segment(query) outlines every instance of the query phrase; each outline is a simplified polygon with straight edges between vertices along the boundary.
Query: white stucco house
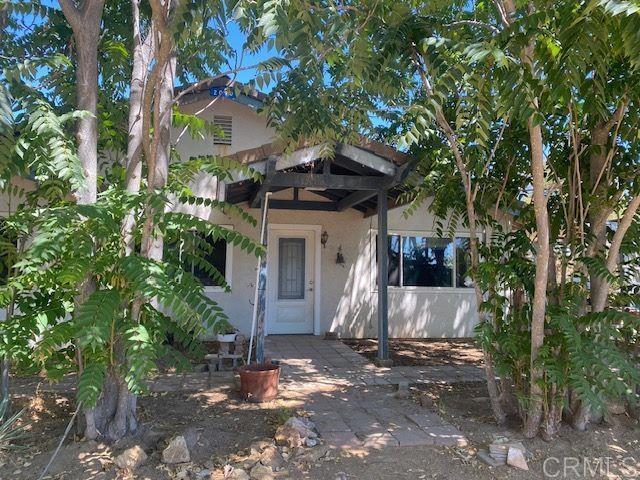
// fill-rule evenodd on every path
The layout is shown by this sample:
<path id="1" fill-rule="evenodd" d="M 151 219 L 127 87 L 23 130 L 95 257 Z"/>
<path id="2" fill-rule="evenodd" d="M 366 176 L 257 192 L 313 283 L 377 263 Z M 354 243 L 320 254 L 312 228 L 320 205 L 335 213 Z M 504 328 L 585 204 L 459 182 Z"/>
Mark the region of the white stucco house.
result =
<path id="1" fill-rule="evenodd" d="M 267 202 L 268 225 L 266 230 L 268 243 L 265 326 L 266 334 L 322 334 L 333 331 L 343 338 L 377 337 L 380 317 L 378 293 L 376 239 L 381 225 L 378 213 L 380 200 L 389 205 L 386 220 L 388 235 L 388 336 L 393 337 L 471 337 L 477 320 L 474 293 L 467 276 L 468 258 L 468 232 L 460 227 L 452 237 L 442 238 L 435 234 L 435 219 L 424 208 L 405 218 L 403 206 L 395 203 L 397 182 L 410 166 L 407 156 L 376 142 L 364 142 L 359 145 L 339 145 L 332 161 L 322 162 L 314 145 L 304 146 L 286 156 L 272 143 L 276 134 L 257 112 L 262 98 L 260 94 L 226 96 L 218 84 L 184 96 L 181 107 L 185 112 L 196 113 L 217 124 L 226 133 L 223 137 L 195 140 L 184 134 L 175 145 L 183 158 L 209 154 L 230 155 L 266 174 L 265 185 L 241 178 L 223 184 L 211 176 L 201 175 L 193 187 L 196 195 L 221 199 L 241 206 L 259 220 L 257 227 L 204 206 L 177 206 L 208 220 L 238 230 L 259 242 L 262 205 Z M 256 258 L 219 241 L 210 260 L 222 272 L 232 290 L 226 293 L 205 275 L 200 274 L 208 294 L 222 306 L 236 328 L 247 335 L 251 330 L 257 267 Z M 384 188 L 383 197 L 368 184 Z"/>

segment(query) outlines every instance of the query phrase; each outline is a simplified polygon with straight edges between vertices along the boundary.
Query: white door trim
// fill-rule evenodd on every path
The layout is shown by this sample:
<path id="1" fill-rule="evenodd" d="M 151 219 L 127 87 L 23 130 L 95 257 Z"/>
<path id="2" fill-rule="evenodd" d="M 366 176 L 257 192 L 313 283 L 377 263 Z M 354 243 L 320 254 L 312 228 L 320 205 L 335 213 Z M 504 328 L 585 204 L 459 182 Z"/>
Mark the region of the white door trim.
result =
<path id="1" fill-rule="evenodd" d="M 321 225 L 280 224 L 270 223 L 267 225 L 268 235 L 273 230 L 296 230 L 311 231 L 315 233 L 314 289 L 314 315 L 313 334 L 317 336 L 321 334 L 320 329 L 321 287 L 321 252 L 322 246 L 320 241 L 322 229 Z M 266 306 L 265 318 L 268 322 L 268 313 L 270 306 L 268 300 Z M 268 325 L 265 325 L 265 331 L 267 336 L 269 331 Z M 269 263 L 267 263 L 267 270 L 269 267 Z M 267 301 L 269 297 L 267 294 Z"/>

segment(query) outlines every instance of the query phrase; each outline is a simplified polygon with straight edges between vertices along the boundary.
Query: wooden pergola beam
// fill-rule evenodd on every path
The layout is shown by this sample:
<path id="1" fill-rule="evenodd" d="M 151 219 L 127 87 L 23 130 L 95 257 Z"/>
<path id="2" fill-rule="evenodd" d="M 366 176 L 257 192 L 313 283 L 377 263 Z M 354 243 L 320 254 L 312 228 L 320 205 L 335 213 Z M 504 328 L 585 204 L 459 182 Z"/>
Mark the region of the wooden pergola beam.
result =
<path id="1" fill-rule="evenodd" d="M 278 156 L 270 155 L 267 160 L 265 173 L 265 177 L 263 181 L 258 190 L 251 200 L 250 204 L 252 208 L 259 208 L 261 200 L 268 191 L 270 187 L 269 183 L 269 179 L 275 174 L 276 170 L 276 165 L 278 160 Z"/>
<path id="2" fill-rule="evenodd" d="M 277 172 L 272 175 L 266 177 L 263 183 L 263 187 L 313 188 L 320 189 L 347 190 L 364 190 L 377 191 L 388 186 L 389 179 L 382 177 L 370 177 L 328 174 L 314 175 L 306 173 Z"/>
<path id="3" fill-rule="evenodd" d="M 312 211 L 337 211 L 337 206 L 335 202 L 330 202 L 306 200 L 285 200 L 275 199 L 269 201 L 269 208 L 272 209 L 305 210 Z"/>
<path id="4" fill-rule="evenodd" d="M 360 148 L 347 144 L 338 144 L 335 149 L 336 153 L 344 156 L 355 162 L 359 163 L 369 168 L 377 171 L 389 176 L 395 176 L 398 167 L 392 162 L 375 154 Z"/>
<path id="5" fill-rule="evenodd" d="M 375 196 L 378 194 L 374 191 L 363 190 L 352 193 L 337 202 L 337 211 L 343 211 L 369 199 Z"/>

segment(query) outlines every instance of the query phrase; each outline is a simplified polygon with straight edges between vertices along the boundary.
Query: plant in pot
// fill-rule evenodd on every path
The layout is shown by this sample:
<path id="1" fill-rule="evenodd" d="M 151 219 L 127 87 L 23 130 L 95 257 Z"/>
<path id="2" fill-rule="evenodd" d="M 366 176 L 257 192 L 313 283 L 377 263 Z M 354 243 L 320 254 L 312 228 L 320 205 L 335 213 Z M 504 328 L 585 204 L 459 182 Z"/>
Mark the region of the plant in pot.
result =
<path id="1" fill-rule="evenodd" d="M 230 325 L 225 325 L 221 331 L 217 333 L 217 341 L 221 343 L 234 343 L 237 333 L 236 329 Z"/>

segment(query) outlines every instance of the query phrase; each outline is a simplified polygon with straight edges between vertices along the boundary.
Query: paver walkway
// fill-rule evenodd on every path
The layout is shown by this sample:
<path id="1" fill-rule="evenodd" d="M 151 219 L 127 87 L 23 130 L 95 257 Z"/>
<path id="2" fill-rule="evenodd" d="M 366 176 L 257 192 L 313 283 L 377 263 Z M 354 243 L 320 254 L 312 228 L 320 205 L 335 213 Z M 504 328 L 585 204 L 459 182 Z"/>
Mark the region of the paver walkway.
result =
<path id="1" fill-rule="evenodd" d="M 405 366 L 385 368 L 378 368 L 339 340 L 325 340 L 319 337 L 308 335 L 279 335 L 267 337 L 265 344 L 265 357 L 279 361 L 282 367 L 283 376 L 296 380 L 321 381 L 329 374 L 331 380 L 345 386 L 369 385 L 397 385 L 401 383 L 415 384 L 420 383 L 446 383 L 475 382 L 485 380 L 482 367 L 471 365 Z"/>
<path id="2" fill-rule="evenodd" d="M 280 362 L 283 396 L 298 399 L 311 414 L 321 436 L 329 445 L 339 448 L 382 448 L 391 446 L 420 445 L 464 445 L 466 440 L 463 434 L 432 411 L 424 409 L 409 399 L 397 398 L 395 391 L 398 385 L 405 387 L 413 383 L 430 383 L 475 382 L 483 379 L 481 367 L 472 366 L 401 367 L 378 368 L 340 341 L 325 340 L 312 336 L 268 336 L 265 348 L 266 357 Z"/>

